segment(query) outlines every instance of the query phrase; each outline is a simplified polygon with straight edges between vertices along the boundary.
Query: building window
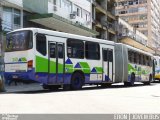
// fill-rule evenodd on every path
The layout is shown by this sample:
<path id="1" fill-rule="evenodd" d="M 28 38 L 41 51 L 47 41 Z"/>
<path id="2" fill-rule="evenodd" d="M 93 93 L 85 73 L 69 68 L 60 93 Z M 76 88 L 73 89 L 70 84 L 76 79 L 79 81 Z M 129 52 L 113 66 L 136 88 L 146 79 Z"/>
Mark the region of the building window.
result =
<path id="1" fill-rule="evenodd" d="M 3 10 L 2 24 L 2 29 L 6 31 L 11 31 L 12 29 L 12 8 L 4 7 Z"/>
<path id="2" fill-rule="evenodd" d="M 82 8 L 81 8 L 76 5 L 74 5 L 74 11 L 76 11 L 76 15 L 79 17 L 82 17 Z"/>
<path id="3" fill-rule="evenodd" d="M 129 5 L 133 5 L 133 1 L 129 1 L 128 5 L 129 3 Z"/>
<path id="4" fill-rule="evenodd" d="M 21 17 L 20 10 L 14 9 L 14 25 L 16 25 L 20 26 L 21 22 Z"/>
<path id="5" fill-rule="evenodd" d="M 56 5 L 57 5 L 57 0 L 53 0 L 53 4 Z"/>
<path id="6" fill-rule="evenodd" d="M 77 8 L 77 16 L 80 16 L 80 10 L 81 9 Z"/>
<path id="7" fill-rule="evenodd" d="M 66 0 L 62 0 L 62 4 L 61 2 L 62 6 L 62 8 L 67 12 L 71 13 L 72 9 L 72 6 L 70 1 Z"/>
<path id="8" fill-rule="evenodd" d="M 11 31 L 15 29 L 21 28 L 21 11 L 17 9 L 7 7 L 3 7 L 3 11 L 2 22 L 2 29 L 5 31 Z"/>

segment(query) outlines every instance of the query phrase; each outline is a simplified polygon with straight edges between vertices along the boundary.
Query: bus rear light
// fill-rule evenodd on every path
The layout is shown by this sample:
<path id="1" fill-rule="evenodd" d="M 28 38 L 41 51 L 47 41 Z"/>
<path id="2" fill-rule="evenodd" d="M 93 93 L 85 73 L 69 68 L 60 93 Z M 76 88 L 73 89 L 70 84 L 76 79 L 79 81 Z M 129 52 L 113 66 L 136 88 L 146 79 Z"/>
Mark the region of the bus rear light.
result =
<path id="1" fill-rule="evenodd" d="M 33 60 L 29 60 L 31 61 L 28 61 L 28 68 L 32 68 L 33 66 Z"/>

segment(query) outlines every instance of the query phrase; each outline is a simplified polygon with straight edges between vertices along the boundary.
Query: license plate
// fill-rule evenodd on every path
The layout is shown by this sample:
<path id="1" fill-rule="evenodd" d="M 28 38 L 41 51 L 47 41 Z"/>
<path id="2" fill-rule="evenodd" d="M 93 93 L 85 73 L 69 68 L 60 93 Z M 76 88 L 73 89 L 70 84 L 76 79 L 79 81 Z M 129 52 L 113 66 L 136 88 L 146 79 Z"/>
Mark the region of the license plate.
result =
<path id="1" fill-rule="evenodd" d="M 17 75 L 13 75 L 12 77 L 13 79 L 17 79 L 19 77 Z"/>

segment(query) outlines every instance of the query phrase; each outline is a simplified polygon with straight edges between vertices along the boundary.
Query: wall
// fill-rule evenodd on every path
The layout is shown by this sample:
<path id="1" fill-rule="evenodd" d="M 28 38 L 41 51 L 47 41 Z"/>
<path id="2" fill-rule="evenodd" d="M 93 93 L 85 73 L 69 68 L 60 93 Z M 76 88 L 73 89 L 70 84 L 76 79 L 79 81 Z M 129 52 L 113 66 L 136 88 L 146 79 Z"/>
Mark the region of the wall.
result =
<path id="1" fill-rule="evenodd" d="M 44 14 L 48 12 L 48 0 L 23 0 L 23 5 L 24 9 L 30 10 L 30 11 L 42 14 Z"/>
<path id="2" fill-rule="evenodd" d="M 15 4 L 21 7 L 23 7 L 23 0 L 5 0 L 13 4 Z"/>
<path id="3" fill-rule="evenodd" d="M 92 22 L 91 17 L 92 19 L 91 15 L 92 17 L 92 6 L 91 2 L 89 2 L 86 0 L 79 0 L 81 1 L 75 0 L 70 0 L 70 2 L 68 4 L 69 7 L 66 6 L 63 0 L 57 0 L 57 4 L 55 5 L 54 5 L 52 0 L 49 0 L 48 5 L 48 13 L 53 13 L 64 18 L 68 19 L 69 21 L 78 22 L 78 24 L 80 24 L 86 27 L 91 29 L 92 27 Z M 79 15 L 81 16 L 79 16 L 75 15 L 77 16 L 73 19 L 71 19 L 70 14 L 74 13 L 73 12 L 73 11 L 77 11 L 77 7 L 81 9 L 82 9 L 82 15 L 84 16 Z M 88 16 L 87 15 L 88 20 L 86 20 L 86 13 Z M 55 9 L 53 8 L 56 7 Z"/>

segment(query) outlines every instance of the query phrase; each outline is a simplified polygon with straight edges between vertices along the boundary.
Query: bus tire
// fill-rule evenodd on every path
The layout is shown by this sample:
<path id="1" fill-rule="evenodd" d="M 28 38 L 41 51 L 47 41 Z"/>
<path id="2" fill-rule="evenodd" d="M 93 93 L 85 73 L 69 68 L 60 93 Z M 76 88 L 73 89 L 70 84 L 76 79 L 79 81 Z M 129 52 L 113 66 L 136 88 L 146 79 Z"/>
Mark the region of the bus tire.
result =
<path id="1" fill-rule="evenodd" d="M 134 86 L 135 78 L 135 74 L 133 72 L 131 75 L 131 79 L 129 83 L 129 86 Z"/>
<path id="2" fill-rule="evenodd" d="M 80 72 L 76 72 L 72 75 L 71 82 L 71 89 L 76 90 L 77 90 L 81 89 L 84 83 L 84 77 L 82 73 Z"/>

